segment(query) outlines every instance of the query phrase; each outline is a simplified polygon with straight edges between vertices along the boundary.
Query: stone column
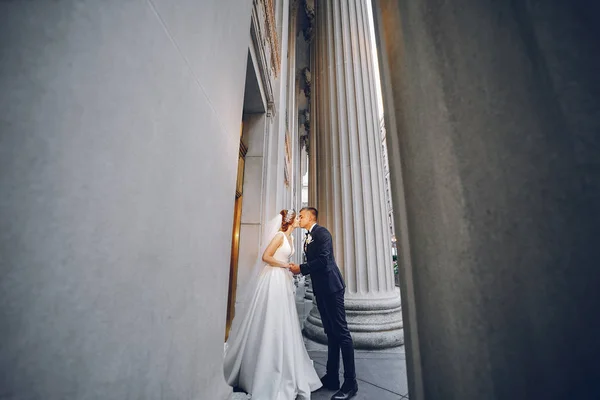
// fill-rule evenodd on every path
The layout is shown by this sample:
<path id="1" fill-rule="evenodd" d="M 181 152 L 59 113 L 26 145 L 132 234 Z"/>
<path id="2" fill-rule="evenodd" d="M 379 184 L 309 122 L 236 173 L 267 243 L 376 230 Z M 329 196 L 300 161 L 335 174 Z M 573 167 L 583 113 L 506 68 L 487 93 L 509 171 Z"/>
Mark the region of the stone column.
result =
<path id="1" fill-rule="evenodd" d="M 315 61 L 315 131 L 317 146 L 317 207 L 320 213 L 319 222 L 332 232 L 336 260 L 346 280 L 346 305 L 348 322 L 357 348 L 384 348 L 400 345 L 403 341 L 400 297 L 394 281 L 391 253 L 391 239 L 387 222 L 383 165 L 381 152 L 375 74 L 371 51 L 370 26 L 366 0 L 318 2 L 316 14 L 316 33 L 313 57 Z M 326 340 L 316 306 L 308 317 L 305 330 L 308 337 L 321 341 Z"/>
<path id="2" fill-rule="evenodd" d="M 385 103 L 395 217 L 403 250 L 400 255 L 409 393 L 411 400 L 456 399 L 600 399 L 598 364 L 600 357 L 600 274 L 598 254 L 600 231 L 600 78 L 599 27 L 594 16 L 600 11 L 596 2 L 558 0 L 498 2 L 472 0 L 424 1 L 375 0 Z"/>

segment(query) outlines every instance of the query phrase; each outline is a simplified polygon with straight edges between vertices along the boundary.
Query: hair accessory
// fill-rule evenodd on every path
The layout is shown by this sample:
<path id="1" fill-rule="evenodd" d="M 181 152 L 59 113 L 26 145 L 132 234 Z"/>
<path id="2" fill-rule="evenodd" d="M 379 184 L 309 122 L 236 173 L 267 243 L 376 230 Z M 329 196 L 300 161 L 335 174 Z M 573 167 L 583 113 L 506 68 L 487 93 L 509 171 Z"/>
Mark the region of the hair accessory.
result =
<path id="1" fill-rule="evenodd" d="M 286 210 L 286 217 L 284 219 L 285 222 L 287 223 L 291 222 L 292 218 L 293 218 L 292 215 L 295 214 L 295 210 L 291 209 L 287 209 L 289 210 Z"/>

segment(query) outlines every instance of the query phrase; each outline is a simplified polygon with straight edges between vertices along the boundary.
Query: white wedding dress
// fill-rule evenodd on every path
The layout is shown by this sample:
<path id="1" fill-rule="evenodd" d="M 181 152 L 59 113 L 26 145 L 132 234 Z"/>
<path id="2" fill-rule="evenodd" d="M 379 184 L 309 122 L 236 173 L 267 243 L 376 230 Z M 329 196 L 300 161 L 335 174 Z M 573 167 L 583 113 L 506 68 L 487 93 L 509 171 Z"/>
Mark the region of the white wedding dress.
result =
<path id="1" fill-rule="evenodd" d="M 287 269 L 265 265 L 261 272 L 247 312 L 239 326 L 239 330 L 227 343 L 224 365 L 225 378 L 230 386 L 237 386 L 252 395 L 252 400 L 292 400 L 296 399 L 309 400 L 311 392 L 322 386 L 304 345 L 295 304 L 293 274 Z M 283 236 L 283 243 L 274 254 L 273 258 L 287 263 L 294 252 L 293 244 L 289 242 L 284 232 L 277 232 Z"/>

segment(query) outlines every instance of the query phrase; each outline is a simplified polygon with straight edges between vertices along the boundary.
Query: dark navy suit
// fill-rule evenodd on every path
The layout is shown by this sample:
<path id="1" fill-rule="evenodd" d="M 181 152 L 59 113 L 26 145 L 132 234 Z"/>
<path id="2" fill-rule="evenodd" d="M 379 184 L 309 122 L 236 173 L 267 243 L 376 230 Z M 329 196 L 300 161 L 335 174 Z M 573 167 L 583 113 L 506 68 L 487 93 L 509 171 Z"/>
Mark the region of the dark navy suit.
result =
<path id="1" fill-rule="evenodd" d="M 344 380 L 355 380 L 355 370 L 353 344 L 347 324 L 344 303 L 345 284 L 339 269 L 334 259 L 332 239 L 330 232 L 322 226 L 314 225 L 310 232 L 311 242 L 305 244 L 304 249 L 306 256 L 306 263 L 299 265 L 303 275 L 310 275 L 314 294 L 316 298 L 317 305 L 328 341 L 328 350 L 327 373 L 337 378 L 339 374 L 340 349 L 341 350 L 344 366 Z"/>

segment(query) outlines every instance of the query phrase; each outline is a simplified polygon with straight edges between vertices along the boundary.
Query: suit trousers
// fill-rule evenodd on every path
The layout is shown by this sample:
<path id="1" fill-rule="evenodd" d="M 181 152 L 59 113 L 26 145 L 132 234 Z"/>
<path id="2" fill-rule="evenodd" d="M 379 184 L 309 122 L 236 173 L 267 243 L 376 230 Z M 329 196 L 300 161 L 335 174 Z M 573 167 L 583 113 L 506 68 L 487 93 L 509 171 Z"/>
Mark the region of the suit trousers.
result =
<path id="1" fill-rule="evenodd" d="M 339 376 L 340 352 L 341 351 L 344 367 L 344 379 L 347 381 L 356 380 L 353 343 L 347 324 L 344 303 L 344 296 L 345 288 L 335 293 L 323 295 L 315 295 L 318 308 L 328 340 L 328 349 L 327 374 L 335 377 Z"/>

